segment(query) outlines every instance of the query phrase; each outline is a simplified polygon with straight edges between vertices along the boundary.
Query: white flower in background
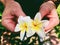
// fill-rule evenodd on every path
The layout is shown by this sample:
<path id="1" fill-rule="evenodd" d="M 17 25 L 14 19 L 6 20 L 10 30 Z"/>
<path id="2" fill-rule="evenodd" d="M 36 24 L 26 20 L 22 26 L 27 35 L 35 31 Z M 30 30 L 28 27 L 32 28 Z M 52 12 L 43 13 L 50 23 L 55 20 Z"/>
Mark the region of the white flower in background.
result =
<path id="1" fill-rule="evenodd" d="M 45 27 L 48 25 L 49 21 L 47 20 L 41 20 L 41 14 L 38 12 L 35 17 L 31 24 L 31 30 L 35 31 L 39 36 L 40 37 L 40 41 L 43 41 L 44 40 L 46 35 L 44 30 L 44 26 Z"/>
<path id="2" fill-rule="evenodd" d="M 15 32 L 21 31 L 20 32 L 20 39 L 23 40 L 25 33 L 26 31 L 26 37 L 28 37 L 32 36 L 35 32 L 32 33 L 32 31 L 30 27 L 30 25 L 32 21 L 32 19 L 28 16 L 25 17 L 21 16 L 18 18 L 18 23 L 15 28 Z"/>

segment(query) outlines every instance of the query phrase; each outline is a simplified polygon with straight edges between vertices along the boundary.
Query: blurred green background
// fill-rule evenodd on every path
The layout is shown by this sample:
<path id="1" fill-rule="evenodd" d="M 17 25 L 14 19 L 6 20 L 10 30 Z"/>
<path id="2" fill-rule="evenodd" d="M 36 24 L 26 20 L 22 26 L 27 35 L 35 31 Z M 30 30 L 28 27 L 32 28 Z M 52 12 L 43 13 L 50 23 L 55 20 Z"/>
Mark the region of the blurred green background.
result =
<path id="1" fill-rule="evenodd" d="M 15 33 L 9 31 L 6 28 L 1 25 L 2 13 L 3 12 L 4 8 L 3 4 L 0 2 L 0 42 L 2 41 L 1 39 L 4 38 L 5 41 L 5 44 L 8 44 L 9 42 L 7 42 L 9 39 L 10 43 L 12 43 L 12 45 L 14 45 L 14 43 L 16 43 L 15 45 L 17 44 L 18 45 L 19 45 L 18 42 L 20 42 L 20 40 L 19 40 L 19 35 L 16 33 L 16 36 Z M 60 20 L 60 1 L 57 1 L 55 3 L 57 8 L 57 12 Z M 60 38 L 60 23 L 55 28 L 56 29 L 56 34 L 58 35 L 58 38 Z M 23 42 L 25 45 L 27 42 L 25 43 Z M 17 39 L 15 39 L 15 36 Z M 7 40 L 6 40 L 7 39 Z M 0 43 L 1 44 L 1 43 Z M 21 43 L 20 43 L 21 44 Z M 10 45 L 10 44 L 9 45 Z"/>

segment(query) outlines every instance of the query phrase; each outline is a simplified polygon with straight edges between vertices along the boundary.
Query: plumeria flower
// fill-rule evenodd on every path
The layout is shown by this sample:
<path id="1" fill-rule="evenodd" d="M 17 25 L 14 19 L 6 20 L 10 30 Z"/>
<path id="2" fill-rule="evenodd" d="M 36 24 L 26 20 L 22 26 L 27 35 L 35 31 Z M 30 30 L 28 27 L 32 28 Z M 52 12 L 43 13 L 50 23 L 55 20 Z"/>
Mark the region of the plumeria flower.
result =
<path id="1" fill-rule="evenodd" d="M 23 40 L 25 34 L 26 33 L 26 37 L 29 37 L 32 36 L 35 32 L 32 33 L 32 31 L 30 25 L 32 21 L 32 19 L 29 16 L 23 17 L 23 16 L 21 16 L 18 18 L 18 24 L 16 25 L 16 27 L 15 27 L 15 32 L 17 32 L 20 31 L 20 39 Z M 32 34 L 31 34 L 32 33 Z"/>
<path id="2" fill-rule="evenodd" d="M 41 20 L 41 14 L 38 12 L 35 17 L 33 21 L 29 16 L 23 17 L 24 16 L 20 16 L 18 19 L 18 23 L 15 28 L 15 32 L 21 31 L 20 32 L 20 38 L 22 41 L 25 35 L 26 32 L 26 37 L 29 37 L 35 34 L 36 32 L 39 36 L 40 37 L 40 41 L 43 41 L 45 37 L 45 33 L 44 28 L 45 27 L 48 25 L 49 21 L 47 20 Z"/>
<path id="3" fill-rule="evenodd" d="M 41 14 L 38 12 L 35 17 L 31 24 L 31 31 L 32 29 L 34 33 L 34 30 L 39 36 L 40 37 L 40 41 L 43 41 L 45 39 L 46 33 L 45 35 L 44 27 L 46 27 L 48 25 L 49 21 L 47 20 L 41 20 Z"/>

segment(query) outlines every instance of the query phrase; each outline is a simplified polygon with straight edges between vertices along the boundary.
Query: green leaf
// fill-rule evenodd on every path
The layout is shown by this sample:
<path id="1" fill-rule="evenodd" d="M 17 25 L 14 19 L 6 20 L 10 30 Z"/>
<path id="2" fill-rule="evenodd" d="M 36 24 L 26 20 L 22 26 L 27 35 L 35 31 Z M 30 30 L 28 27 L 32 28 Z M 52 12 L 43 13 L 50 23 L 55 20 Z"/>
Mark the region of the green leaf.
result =
<path id="1" fill-rule="evenodd" d="M 0 16 L 2 16 L 2 13 L 0 13 Z"/>
<path id="2" fill-rule="evenodd" d="M 59 15 L 60 17 L 60 3 L 57 8 L 57 12 Z"/>
<path id="3" fill-rule="evenodd" d="M 58 38 L 60 38 L 60 34 L 59 33 Z"/>

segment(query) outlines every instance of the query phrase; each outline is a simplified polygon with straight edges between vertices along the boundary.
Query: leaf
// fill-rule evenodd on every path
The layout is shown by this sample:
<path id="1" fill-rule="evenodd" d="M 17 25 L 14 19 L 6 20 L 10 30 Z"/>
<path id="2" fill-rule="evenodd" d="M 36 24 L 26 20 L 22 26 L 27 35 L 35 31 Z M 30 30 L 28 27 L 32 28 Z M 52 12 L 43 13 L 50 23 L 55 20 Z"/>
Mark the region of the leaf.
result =
<path id="1" fill-rule="evenodd" d="M 59 33 L 58 38 L 60 38 L 60 34 Z"/>
<path id="2" fill-rule="evenodd" d="M 60 14 L 60 3 L 57 8 L 57 13 Z"/>
<path id="3" fill-rule="evenodd" d="M 0 16 L 2 16 L 2 13 L 0 13 Z"/>

